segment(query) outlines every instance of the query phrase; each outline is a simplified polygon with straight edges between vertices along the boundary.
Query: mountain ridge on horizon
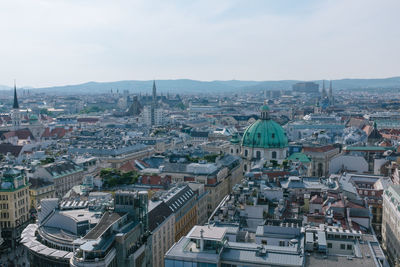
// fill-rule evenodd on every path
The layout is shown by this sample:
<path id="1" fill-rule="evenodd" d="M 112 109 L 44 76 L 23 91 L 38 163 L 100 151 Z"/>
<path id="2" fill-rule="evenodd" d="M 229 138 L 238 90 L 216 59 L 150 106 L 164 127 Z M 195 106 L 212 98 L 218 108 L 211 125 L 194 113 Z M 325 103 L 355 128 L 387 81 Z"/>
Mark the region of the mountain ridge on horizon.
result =
<path id="1" fill-rule="evenodd" d="M 156 81 L 157 91 L 164 93 L 211 93 L 216 91 L 220 93 L 235 91 L 272 90 L 290 90 L 293 84 L 299 82 L 305 82 L 300 80 L 255 81 L 247 80 L 224 80 L 204 81 L 188 79 L 161 79 Z M 31 89 L 37 92 L 47 92 L 51 91 L 55 93 L 75 94 L 84 93 L 104 93 L 113 90 L 122 92 L 127 89 L 132 93 L 151 93 L 153 80 L 119 80 L 121 81 L 102 82 L 90 81 L 85 83 L 66 85 L 34 88 L 32 87 L 25 87 L 19 89 Z M 400 76 L 395 77 L 366 79 L 362 78 L 348 78 L 332 80 L 334 90 L 341 89 L 384 88 L 400 88 Z M 11 87 L 0 85 L 0 90 L 8 90 L 13 88 Z M 322 85 L 322 80 L 310 80 L 310 82 L 315 82 Z M 329 80 L 326 80 L 325 86 L 329 87 Z"/>

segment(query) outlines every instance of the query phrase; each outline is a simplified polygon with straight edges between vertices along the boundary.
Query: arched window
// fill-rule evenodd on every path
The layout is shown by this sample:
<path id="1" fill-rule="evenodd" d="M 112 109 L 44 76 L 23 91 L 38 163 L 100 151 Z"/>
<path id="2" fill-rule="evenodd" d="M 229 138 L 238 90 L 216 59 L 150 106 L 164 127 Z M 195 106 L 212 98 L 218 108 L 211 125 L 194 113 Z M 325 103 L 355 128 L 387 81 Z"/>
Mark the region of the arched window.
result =
<path id="1" fill-rule="evenodd" d="M 256 151 L 256 158 L 260 159 L 261 157 L 261 152 L 260 151 Z"/>
<path id="2" fill-rule="evenodd" d="M 239 149 L 236 149 L 236 154 L 240 153 L 239 152 Z"/>
<path id="3" fill-rule="evenodd" d="M 231 154 L 233 154 L 233 148 L 231 148 Z"/>
<path id="4" fill-rule="evenodd" d="M 249 156 L 248 155 L 248 150 L 246 148 L 245 153 L 245 157 Z"/>
<path id="5" fill-rule="evenodd" d="M 277 153 L 278 152 L 274 151 L 272 153 L 272 158 L 275 159 L 277 158 Z"/>
<path id="6" fill-rule="evenodd" d="M 247 165 L 245 163 L 244 167 L 244 171 L 247 171 Z"/>

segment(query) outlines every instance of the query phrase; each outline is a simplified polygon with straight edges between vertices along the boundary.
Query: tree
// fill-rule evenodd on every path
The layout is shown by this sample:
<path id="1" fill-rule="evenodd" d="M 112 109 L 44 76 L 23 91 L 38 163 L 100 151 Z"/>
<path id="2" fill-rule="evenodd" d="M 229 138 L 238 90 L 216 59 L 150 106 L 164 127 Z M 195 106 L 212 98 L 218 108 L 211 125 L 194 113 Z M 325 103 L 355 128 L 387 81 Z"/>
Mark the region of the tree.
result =
<path id="1" fill-rule="evenodd" d="M 206 162 L 211 162 L 215 163 L 216 159 L 218 156 L 218 154 L 208 154 L 210 155 L 206 155 L 205 154 L 204 159 L 208 161 Z"/>
<path id="2" fill-rule="evenodd" d="M 122 185 L 133 184 L 137 183 L 138 181 L 139 174 L 135 171 L 123 172 L 120 170 L 112 168 L 105 168 L 100 171 L 100 176 L 103 180 L 104 186 L 107 187 L 113 187 L 118 185 Z"/>
<path id="3" fill-rule="evenodd" d="M 45 165 L 51 163 L 52 163 L 56 160 L 55 159 L 51 157 L 47 157 L 39 162 L 41 162 L 41 165 Z"/>
<path id="4" fill-rule="evenodd" d="M 48 111 L 48 109 L 44 108 L 39 111 L 40 114 L 44 114 L 49 116 L 53 115 L 52 112 Z"/>
<path id="5" fill-rule="evenodd" d="M 273 166 L 274 167 L 278 166 L 278 164 L 277 160 L 270 160 L 270 162 Z"/>
<path id="6" fill-rule="evenodd" d="M 95 113 L 99 112 L 103 112 L 105 109 L 101 107 L 97 106 L 89 106 L 91 107 L 86 107 L 79 112 L 82 114 Z"/>

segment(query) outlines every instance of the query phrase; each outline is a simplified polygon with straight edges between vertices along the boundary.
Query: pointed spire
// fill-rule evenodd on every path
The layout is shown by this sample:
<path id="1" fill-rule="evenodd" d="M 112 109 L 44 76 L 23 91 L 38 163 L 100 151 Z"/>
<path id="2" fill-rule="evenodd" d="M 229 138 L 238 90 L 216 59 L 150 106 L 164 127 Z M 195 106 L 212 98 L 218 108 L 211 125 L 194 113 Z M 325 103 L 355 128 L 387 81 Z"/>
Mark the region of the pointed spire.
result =
<path id="1" fill-rule="evenodd" d="M 152 91 L 153 95 L 153 99 L 155 102 L 156 98 L 156 87 L 155 80 L 153 80 L 153 87 Z"/>
<path id="2" fill-rule="evenodd" d="M 326 89 L 325 86 L 325 80 L 323 80 L 322 91 L 322 96 L 324 99 L 327 95 Z"/>
<path id="3" fill-rule="evenodd" d="M 17 97 L 16 86 L 16 82 L 14 79 L 14 96 L 13 109 L 19 109 L 19 106 Z"/>

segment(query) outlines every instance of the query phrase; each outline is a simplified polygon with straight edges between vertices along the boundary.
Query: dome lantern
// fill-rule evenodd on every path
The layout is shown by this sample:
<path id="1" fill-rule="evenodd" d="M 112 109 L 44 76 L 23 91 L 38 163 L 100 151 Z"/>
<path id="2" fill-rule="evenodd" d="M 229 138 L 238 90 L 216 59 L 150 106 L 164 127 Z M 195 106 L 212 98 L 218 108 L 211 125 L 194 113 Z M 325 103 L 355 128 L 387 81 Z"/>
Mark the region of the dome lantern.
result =
<path id="1" fill-rule="evenodd" d="M 248 127 L 245 131 L 242 140 L 241 145 L 245 147 L 270 149 L 273 148 L 288 148 L 288 140 L 286 134 L 284 130 L 280 125 L 270 118 L 269 113 L 269 108 L 265 103 L 261 108 L 261 118 Z"/>
<path id="2" fill-rule="evenodd" d="M 269 107 L 267 105 L 266 100 L 264 100 L 264 104 L 261 108 L 261 118 L 262 120 L 266 120 L 270 119 L 269 116 Z"/>

